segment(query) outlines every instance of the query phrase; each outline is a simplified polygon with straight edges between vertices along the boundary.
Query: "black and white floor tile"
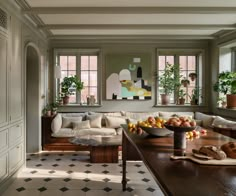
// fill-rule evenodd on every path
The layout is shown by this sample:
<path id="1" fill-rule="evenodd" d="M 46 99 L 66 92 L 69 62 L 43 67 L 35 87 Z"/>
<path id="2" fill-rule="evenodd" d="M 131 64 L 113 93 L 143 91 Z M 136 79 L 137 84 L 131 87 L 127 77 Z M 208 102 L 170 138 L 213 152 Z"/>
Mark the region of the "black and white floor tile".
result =
<path id="1" fill-rule="evenodd" d="M 28 154 L 27 156 L 26 167 L 19 173 L 17 178 L 1 196 L 111 196 L 162 196 L 163 194 L 158 186 L 142 162 L 127 162 L 128 167 L 127 168 L 128 186 L 127 191 L 123 192 L 121 183 L 122 173 L 121 174 L 122 168 L 121 161 L 117 164 L 93 164 L 89 162 L 89 156 L 88 152 L 44 152 L 36 154 Z"/>

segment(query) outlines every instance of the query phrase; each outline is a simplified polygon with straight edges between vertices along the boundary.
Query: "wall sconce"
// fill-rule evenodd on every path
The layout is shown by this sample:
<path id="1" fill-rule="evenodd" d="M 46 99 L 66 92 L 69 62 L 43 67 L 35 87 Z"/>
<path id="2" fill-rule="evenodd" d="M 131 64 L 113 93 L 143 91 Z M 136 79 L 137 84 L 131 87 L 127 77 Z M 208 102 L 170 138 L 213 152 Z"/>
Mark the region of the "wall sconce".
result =
<path id="1" fill-rule="evenodd" d="M 61 66 L 54 66 L 54 76 L 56 79 L 61 78 Z"/>

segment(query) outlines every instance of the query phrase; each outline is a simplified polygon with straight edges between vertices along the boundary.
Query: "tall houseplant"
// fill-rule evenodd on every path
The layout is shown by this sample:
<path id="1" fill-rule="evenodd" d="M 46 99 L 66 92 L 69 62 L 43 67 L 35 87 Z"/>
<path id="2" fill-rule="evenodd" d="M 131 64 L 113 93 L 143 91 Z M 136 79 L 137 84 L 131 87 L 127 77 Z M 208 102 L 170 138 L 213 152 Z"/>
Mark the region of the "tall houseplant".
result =
<path id="1" fill-rule="evenodd" d="M 75 76 L 64 77 L 63 81 L 61 83 L 61 96 L 63 100 L 63 104 L 68 104 L 69 102 L 69 96 L 75 94 L 76 91 L 81 91 L 83 88 L 83 82 L 80 82 L 82 81 L 78 78 L 79 77 L 75 75 Z"/>
<path id="2" fill-rule="evenodd" d="M 159 83 L 162 88 L 163 86 L 163 91 L 164 91 L 161 95 L 161 102 L 163 105 L 167 105 L 169 102 L 169 95 L 174 92 L 178 89 L 179 89 L 180 85 L 181 85 L 179 81 L 181 76 L 179 74 L 179 69 L 180 71 L 179 65 L 171 64 L 167 63 L 163 74 L 159 76 Z"/>
<path id="3" fill-rule="evenodd" d="M 227 103 L 227 107 L 230 108 L 236 108 L 236 72 L 231 72 L 227 71 L 225 72 L 221 72 L 218 76 L 218 80 L 214 85 L 213 89 L 217 92 L 222 93 L 225 95 L 226 95 Z"/>

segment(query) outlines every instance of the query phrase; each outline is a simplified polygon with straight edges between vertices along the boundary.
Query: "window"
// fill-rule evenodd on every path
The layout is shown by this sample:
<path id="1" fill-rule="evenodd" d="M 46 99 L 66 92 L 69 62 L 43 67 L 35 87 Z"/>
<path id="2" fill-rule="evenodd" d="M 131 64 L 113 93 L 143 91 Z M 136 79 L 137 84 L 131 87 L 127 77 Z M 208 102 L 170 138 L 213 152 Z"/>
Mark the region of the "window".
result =
<path id="1" fill-rule="evenodd" d="M 81 80 L 84 84 L 84 89 L 80 92 L 78 92 L 70 96 L 69 104 L 83 104 L 87 105 L 87 97 L 90 96 L 94 96 L 96 101 L 95 104 L 100 104 L 99 87 L 98 78 L 99 64 L 98 66 L 99 58 L 99 50 L 86 50 L 82 49 L 68 50 L 59 49 L 54 52 L 56 53 L 55 54 L 56 64 L 61 66 L 61 78 L 57 80 L 56 84 L 56 88 L 57 90 L 55 94 L 57 96 L 59 95 L 60 91 L 60 84 L 63 80 L 64 77 L 72 76 L 77 75 Z"/>
<path id="2" fill-rule="evenodd" d="M 157 57 L 158 55 L 157 62 L 158 78 L 163 75 L 164 72 L 166 68 L 167 63 L 172 64 L 178 65 L 178 73 L 174 73 L 176 79 L 179 83 L 179 87 L 176 87 L 174 92 L 170 94 L 170 104 L 178 104 L 179 92 L 181 89 L 184 93 L 185 104 L 198 104 L 196 105 L 202 104 L 202 95 L 203 91 L 202 84 L 202 56 L 200 52 L 186 52 L 182 51 L 180 52 L 162 51 L 158 51 Z M 157 99 L 157 104 L 161 103 L 161 97 L 160 95 L 164 93 L 164 88 L 159 85 L 159 81 L 158 80 L 157 90 L 158 88 L 157 94 L 158 98 Z M 190 102 L 192 101 L 193 93 L 196 92 L 197 94 L 198 99 L 197 103 Z M 197 76 L 195 79 L 189 76 L 193 75 Z M 188 83 L 185 87 L 184 82 L 185 81 Z"/>

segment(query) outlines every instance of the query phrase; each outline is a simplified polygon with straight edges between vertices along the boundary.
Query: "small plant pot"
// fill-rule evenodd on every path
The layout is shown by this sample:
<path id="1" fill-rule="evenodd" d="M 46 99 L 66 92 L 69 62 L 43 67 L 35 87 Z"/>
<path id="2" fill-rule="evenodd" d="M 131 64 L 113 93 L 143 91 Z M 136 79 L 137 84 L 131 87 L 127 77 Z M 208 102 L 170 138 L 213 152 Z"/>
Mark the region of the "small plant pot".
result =
<path id="1" fill-rule="evenodd" d="M 70 97 L 69 96 L 65 96 L 64 98 L 63 96 L 63 105 L 67 105 L 69 103 L 69 99 Z"/>
<path id="2" fill-rule="evenodd" d="M 191 100 L 190 103 L 192 105 L 198 105 L 198 99 L 193 99 L 195 100 Z"/>
<path id="3" fill-rule="evenodd" d="M 57 111 L 55 110 L 53 111 L 51 111 L 51 115 L 53 115 L 53 116 L 57 114 Z"/>
<path id="4" fill-rule="evenodd" d="M 183 98 L 179 98 L 179 103 L 177 104 L 182 105 L 186 104 L 185 103 L 185 99 Z"/>
<path id="5" fill-rule="evenodd" d="M 47 111 L 46 111 L 45 115 L 47 116 L 51 116 L 52 115 L 51 110 Z"/>
<path id="6" fill-rule="evenodd" d="M 163 94 L 161 94 L 161 104 L 164 105 L 168 105 L 169 103 L 169 95 Z"/>
<path id="7" fill-rule="evenodd" d="M 227 94 L 227 98 L 226 96 L 227 100 L 227 108 L 234 109 L 236 108 L 236 94 Z"/>

